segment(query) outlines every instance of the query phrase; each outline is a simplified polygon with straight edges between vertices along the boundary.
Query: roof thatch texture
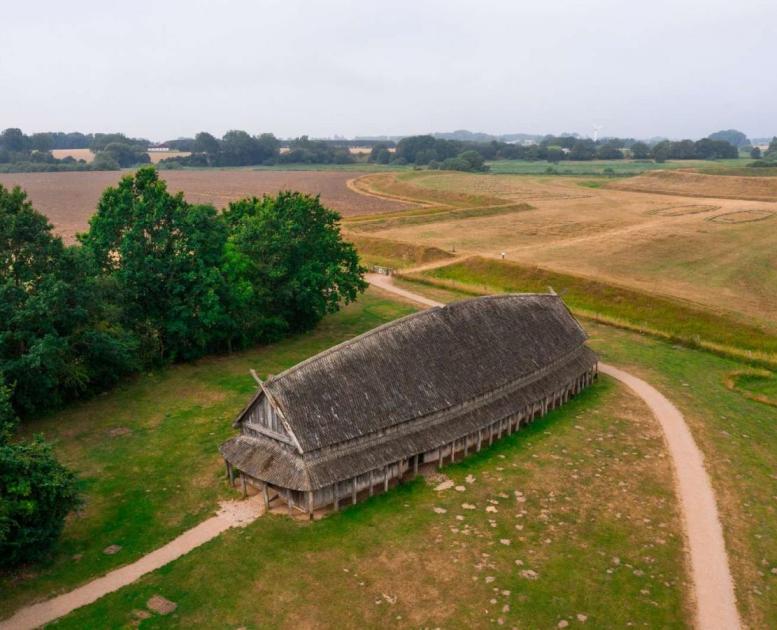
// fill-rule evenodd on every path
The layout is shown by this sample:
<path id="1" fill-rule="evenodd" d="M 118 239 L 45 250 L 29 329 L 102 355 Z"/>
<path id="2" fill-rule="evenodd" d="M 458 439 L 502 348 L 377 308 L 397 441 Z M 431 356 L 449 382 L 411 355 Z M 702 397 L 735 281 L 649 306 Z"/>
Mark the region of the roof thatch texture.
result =
<path id="1" fill-rule="evenodd" d="M 520 294 L 478 298 L 420 312 L 390 323 L 323 352 L 266 381 L 255 399 L 267 394 L 282 413 L 302 452 L 262 436 L 239 436 L 222 445 L 222 453 L 234 466 L 254 476 L 291 489 L 314 489 L 374 469 L 416 453 L 431 450 L 520 410 L 572 381 L 596 363 L 596 355 L 583 345 L 587 336 L 556 294 Z"/>

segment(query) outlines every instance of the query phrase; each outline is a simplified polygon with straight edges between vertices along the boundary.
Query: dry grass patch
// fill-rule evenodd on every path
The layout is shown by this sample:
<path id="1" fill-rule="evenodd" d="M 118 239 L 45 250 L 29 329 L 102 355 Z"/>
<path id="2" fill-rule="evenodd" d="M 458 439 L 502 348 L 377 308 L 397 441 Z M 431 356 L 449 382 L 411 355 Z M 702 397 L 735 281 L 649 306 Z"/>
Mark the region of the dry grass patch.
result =
<path id="1" fill-rule="evenodd" d="M 755 176 L 747 177 L 732 175 L 717 175 L 680 171 L 650 171 L 634 177 L 611 182 L 607 188 L 633 191 L 699 197 L 707 197 L 766 201 L 777 201 L 777 177 L 761 177 Z"/>

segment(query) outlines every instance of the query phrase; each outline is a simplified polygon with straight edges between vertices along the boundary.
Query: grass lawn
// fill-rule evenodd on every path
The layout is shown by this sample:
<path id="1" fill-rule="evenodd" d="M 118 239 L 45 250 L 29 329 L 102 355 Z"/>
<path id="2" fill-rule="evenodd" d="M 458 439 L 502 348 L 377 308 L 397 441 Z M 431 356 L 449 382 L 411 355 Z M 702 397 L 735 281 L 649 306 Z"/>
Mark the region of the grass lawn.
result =
<path id="1" fill-rule="evenodd" d="M 642 403 L 605 379 L 569 404 L 528 428 L 443 471 L 462 489 L 437 492 L 420 479 L 316 523 L 299 523 L 283 517 L 263 517 L 244 530 L 230 532 L 162 570 L 65 618 L 57 627 L 130 626 L 149 597 L 158 593 L 179 604 L 173 616 L 149 618 L 141 627 L 433 627 L 470 628 L 502 624 L 506 627 L 555 627 L 563 619 L 573 627 L 682 627 L 688 625 L 679 525 L 671 484 L 671 474 L 659 433 Z"/>
<path id="2" fill-rule="evenodd" d="M 500 160 L 488 162 L 492 174 L 538 175 L 562 175 L 585 176 L 599 175 L 608 176 L 630 176 L 651 170 L 686 169 L 690 168 L 706 170 L 711 169 L 734 168 L 743 167 L 752 162 L 753 159 L 739 159 L 710 161 L 702 160 L 672 160 L 661 163 L 656 163 L 650 160 L 603 160 L 581 161 L 563 161 L 556 164 L 552 164 L 546 161 Z M 749 169 L 755 171 L 759 169 Z"/>
<path id="3" fill-rule="evenodd" d="M 52 415 L 25 424 L 26 434 L 42 433 L 55 443 L 58 456 L 81 475 L 86 504 L 82 514 L 70 518 L 55 556 L 48 565 L 0 577 L 0 618 L 27 602 L 64 591 L 153 550 L 213 513 L 220 497 L 231 493 L 222 481 L 225 472 L 216 447 L 234 432 L 230 424 L 256 386 L 247 370 L 254 367 L 261 375 L 276 373 L 336 343 L 410 312 L 412 308 L 378 297 L 370 292 L 335 316 L 329 317 L 314 331 L 270 346 L 174 367 L 135 378 L 111 392 Z M 123 547 L 116 555 L 106 555 L 101 551 L 113 543 Z"/>
<path id="4" fill-rule="evenodd" d="M 732 373 L 751 371 L 743 363 L 707 352 L 692 349 L 628 331 L 585 321 L 584 325 L 591 336 L 591 345 L 603 359 L 639 375 L 667 395 L 683 412 L 697 442 L 705 455 L 718 502 L 740 609 L 747 626 L 753 628 L 777 628 L 777 408 L 753 400 L 725 386 Z M 463 293 L 401 280 L 400 285 L 445 302 L 468 297 Z M 739 383 L 743 387 L 762 393 L 774 392 L 775 374 Z"/>

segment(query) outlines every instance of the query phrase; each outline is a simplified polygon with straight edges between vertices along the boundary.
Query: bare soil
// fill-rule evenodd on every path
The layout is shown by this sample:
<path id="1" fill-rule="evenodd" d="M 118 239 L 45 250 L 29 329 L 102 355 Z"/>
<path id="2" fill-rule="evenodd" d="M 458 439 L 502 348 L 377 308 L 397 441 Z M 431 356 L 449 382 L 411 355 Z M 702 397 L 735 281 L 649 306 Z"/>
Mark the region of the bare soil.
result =
<path id="1" fill-rule="evenodd" d="M 171 192 L 183 191 L 187 200 L 193 203 L 210 203 L 221 209 L 231 201 L 248 196 L 274 194 L 281 190 L 294 190 L 310 194 L 320 194 L 322 203 L 346 216 L 387 212 L 405 209 L 409 206 L 403 202 L 362 195 L 348 188 L 347 181 L 361 174 L 351 172 L 214 170 L 162 171 L 160 176 L 165 179 Z M 73 242 L 76 234 L 87 229 L 89 219 L 94 212 L 102 192 L 108 187 L 116 184 L 126 172 L 32 173 L 0 174 L 0 184 L 7 187 L 19 186 L 26 190 L 35 208 L 48 216 L 58 233 L 68 242 Z"/>

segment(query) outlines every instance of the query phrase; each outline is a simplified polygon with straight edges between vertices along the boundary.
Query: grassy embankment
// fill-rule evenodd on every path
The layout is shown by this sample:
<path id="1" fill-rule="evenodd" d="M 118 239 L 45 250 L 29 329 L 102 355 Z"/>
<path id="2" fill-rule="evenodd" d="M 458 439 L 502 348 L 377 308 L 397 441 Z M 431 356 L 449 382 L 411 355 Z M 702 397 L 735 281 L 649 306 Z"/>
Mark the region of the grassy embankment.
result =
<path id="1" fill-rule="evenodd" d="M 754 326 L 741 323 L 690 304 L 588 279 L 520 265 L 515 263 L 477 257 L 472 257 L 452 264 L 400 277 L 443 288 L 450 288 L 472 295 L 506 292 L 547 292 L 549 286 L 562 296 L 569 307 L 578 316 L 648 334 L 693 347 L 699 347 L 760 365 L 777 366 L 777 338 Z"/>

